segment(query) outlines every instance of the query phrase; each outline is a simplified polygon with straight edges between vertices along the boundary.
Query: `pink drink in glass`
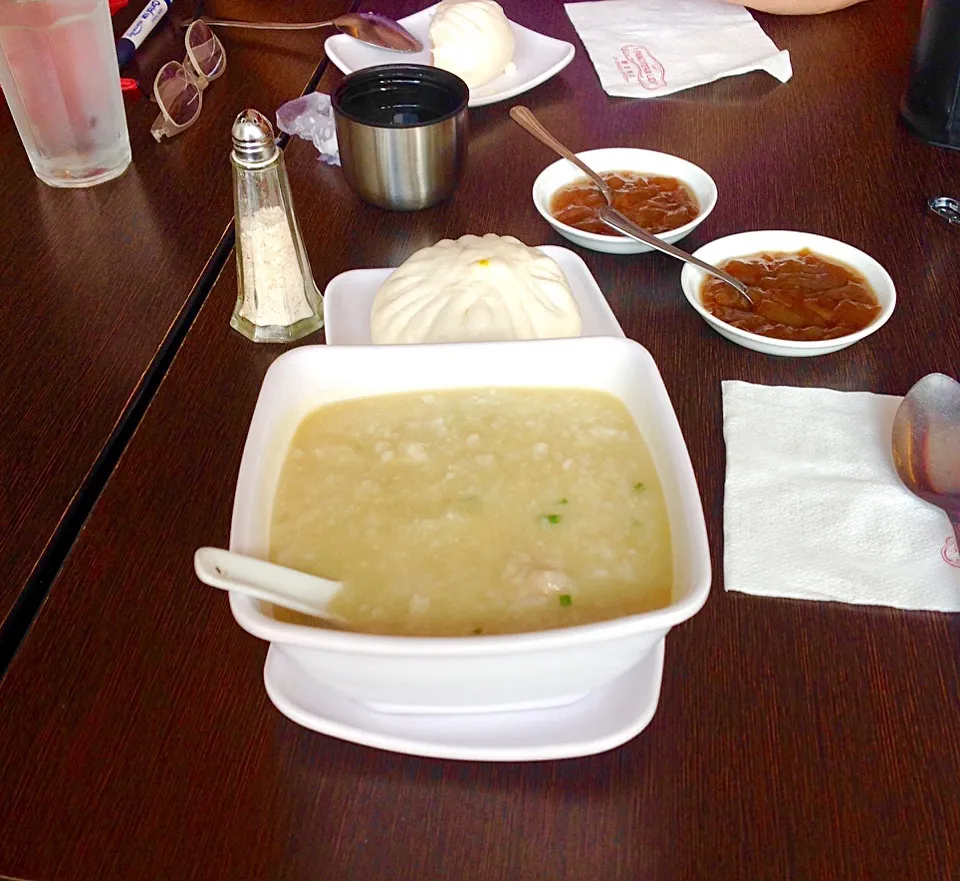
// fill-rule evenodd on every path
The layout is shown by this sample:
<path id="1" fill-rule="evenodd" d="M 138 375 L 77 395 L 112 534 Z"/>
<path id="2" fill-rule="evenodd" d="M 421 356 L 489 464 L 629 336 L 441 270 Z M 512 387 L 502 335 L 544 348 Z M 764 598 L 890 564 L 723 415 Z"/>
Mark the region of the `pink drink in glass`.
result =
<path id="1" fill-rule="evenodd" d="M 45 183 L 59 187 L 83 187 L 109 180 L 123 173 L 131 159 L 131 154 L 108 0 L 0 0 L 0 85 L 35 173 Z"/>

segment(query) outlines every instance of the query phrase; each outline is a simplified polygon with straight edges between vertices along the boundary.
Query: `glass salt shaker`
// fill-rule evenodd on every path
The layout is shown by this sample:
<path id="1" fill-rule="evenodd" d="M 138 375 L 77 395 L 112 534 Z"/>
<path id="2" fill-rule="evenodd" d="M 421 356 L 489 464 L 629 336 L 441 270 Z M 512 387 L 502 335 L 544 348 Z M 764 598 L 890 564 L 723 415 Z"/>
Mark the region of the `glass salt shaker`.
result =
<path id="1" fill-rule="evenodd" d="M 293 342 L 323 327 L 322 298 L 314 281 L 296 218 L 282 153 L 276 144 L 272 124 L 258 111 L 248 108 L 237 117 L 232 128 L 233 150 L 231 156 L 234 196 L 238 295 L 230 326 L 254 342 Z"/>

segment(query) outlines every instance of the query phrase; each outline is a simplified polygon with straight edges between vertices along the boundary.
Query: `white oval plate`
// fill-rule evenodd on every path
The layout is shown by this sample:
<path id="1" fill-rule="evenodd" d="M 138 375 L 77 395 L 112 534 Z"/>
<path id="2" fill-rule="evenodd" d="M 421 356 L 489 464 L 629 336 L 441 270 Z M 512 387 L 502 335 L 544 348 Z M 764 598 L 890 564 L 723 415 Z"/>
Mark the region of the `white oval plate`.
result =
<path id="1" fill-rule="evenodd" d="M 574 46 L 570 43 L 540 34 L 511 21 L 515 39 L 514 71 L 502 74 L 479 88 L 471 89 L 469 107 L 476 107 L 499 102 L 523 93 L 548 80 L 569 64 L 575 53 Z M 400 53 L 371 46 L 360 42 L 345 34 L 329 36 L 325 42 L 325 54 L 345 75 L 364 68 L 391 63 L 431 64 L 428 30 L 436 4 L 399 21 L 407 30 L 421 41 L 425 48 L 420 53 Z"/>
<path id="2" fill-rule="evenodd" d="M 280 712 L 303 727 L 347 741 L 386 750 L 420 756 L 477 761 L 540 761 L 591 755 L 617 747 L 639 734 L 652 720 L 658 704 L 664 659 L 664 641 L 660 640 L 644 660 L 607 685 L 575 703 L 556 708 L 505 713 L 424 715 L 378 713 L 309 677 L 279 648 L 271 644 L 263 671 L 267 695 Z"/>
<path id="3" fill-rule="evenodd" d="M 329 282 L 324 292 L 324 315 L 326 339 L 328 345 L 371 345 L 370 322 L 371 308 L 377 292 L 394 269 L 351 270 L 337 275 Z M 563 272 L 580 310 L 582 321 L 581 337 L 602 336 L 625 337 L 624 333 L 609 305 L 586 264 L 577 254 L 563 247 L 546 245 L 537 249 L 556 260 Z"/>

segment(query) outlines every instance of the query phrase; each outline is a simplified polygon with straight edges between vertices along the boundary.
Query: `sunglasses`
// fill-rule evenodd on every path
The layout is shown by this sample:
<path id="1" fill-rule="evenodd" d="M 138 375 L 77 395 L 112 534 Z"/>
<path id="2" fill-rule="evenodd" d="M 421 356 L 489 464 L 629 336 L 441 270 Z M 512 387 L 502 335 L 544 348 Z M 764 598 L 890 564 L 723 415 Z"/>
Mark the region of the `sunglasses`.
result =
<path id="1" fill-rule="evenodd" d="M 225 51 L 220 41 L 203 21 L 196 20 L 188 28 L 185 35 L 186 57 L 183 62 L 168 62 L 161 67 L 154 80 L 153 95 L 161 111 L 151 128 L 151 133 L 158 143 L 165 137 L 172 137 L 188 129 L 199 116 L 202 106 L 202 93 L 210 83 L 224 73 L 226 66 Z"/>

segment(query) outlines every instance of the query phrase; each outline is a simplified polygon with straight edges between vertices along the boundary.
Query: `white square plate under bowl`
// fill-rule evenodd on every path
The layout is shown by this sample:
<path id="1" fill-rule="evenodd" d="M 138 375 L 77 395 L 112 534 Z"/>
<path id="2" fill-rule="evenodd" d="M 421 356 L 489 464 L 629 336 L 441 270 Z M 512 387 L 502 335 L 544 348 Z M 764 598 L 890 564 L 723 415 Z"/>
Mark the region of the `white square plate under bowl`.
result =
<path id="1" fill-rule="evenodd" d="M 267 682 L 278 707 L 305 724 L 367 743 L 376 724 L 391 748 L 424 751 L 425 727 L 410 718 L 376 722 L 378 716 L 469 717 L 466 723 L 448 717 L 447 745 L 432 743 L 430 750 L 468 749 L 461 741 L 468 727 L 484 728 L 485 718 L 510 714 L 523 727 L 543 713 L 562 720 L 546 742 L 540 734 L 532 758 L 606 749 L 639 731 L 656 705 L 661 666 L 655 659 L 670 629 L 695 615 L 710 593 L 711 569 L 702 505 L 686 446 L 659 371 L 647 349 L 623 337 L 401 346 L 304 346 L 279 356 L 267 371 L 249 430 L 237 482 L 229 549 L 258 558 L 267 557 L 274 495 L 287 450 L 302 419 L 318 407 L 334 401 L 394 393 L 463 388 L 580 388 L 609 392 L 623 401 L 645 440 L 661 480 L 672 541 L 672 600 L 665 608 L 582 625 L 534 632 L 470 637 L 406 637 L 346 631 L 279 620 L 271 605 L 231 591 L 230 606 L 236 622 L 251 634 L 266 641 L 302 674 L 295 689 L 284 675 L 267 671 Z M 633 669 L 637 677 L 626 690 L 637 696 L 629 707 L 606 712 L 606 722 L 585 722 L 570 742 L 559 730 L 586 706 L 584 718 L 598 712 L 593 701 L 622 703 L 626 692 L 614 684 Z M 505 730 L 494 726 L 487 742 L 504 751 L 518 749 L 512 721 Z M 482 744 L 472 742 L 470 755 L 477 755 Z M 602 697 L 612 687 L 616 699 Z"/>
<path id="2" fill-rule="evenodd" d="M 370 322 L 371 308 L 377 292 L 394 269 L 351 270 L 335 276 L 328 284 L 324 293 L 324 315 L 326 340 L 329 345 L 371 345 Z M 566 248 L 555 246 L 541 246 L 537 249 L 556 260 L 565 275 L 581 313 L 582 325 L 581 337 L 612 336 L 624 337 L 623 331 L 588 267 L 578 255 Z"/>
<path id="3" fill-rule="evenodd" d="M 390 751 L 426 757 L 475 761 L 544 761 L 591 755 L 617 747 L 637 736 L 652 720 L 658 703 L 664 658 L 663 641 L 641 662 L 576 703 L 554 708 L 503 713 L 422 715 L 377 713 L 310 677 L 276 645 L 269 648 L 263 677 L 269 698 L 284 715 L 304 727 L 339 739 Z"/>
<path id="4" fill-rule="evenodd" d="M 540 34 L 510 21 L 515 40 L 514 69 L 500 75 L 482 86 L 470 90 L 469 107 L 476 107 L 499 102 L 523 93 L 548 80 L 569 64 L 575 53 L 574 46 L 570 43 Z M 401 53 L 364 44 L 345 34 L 332 35 L 325 42 L 325 51 L 330 60 L 346 75 L 360 69 L 379 65 L 404 63 L 431 65 L 431 53 L 428 29 L 437 4 L 398 21 L 412 34 L 420 40 L 424 47 L 420 53 Z"/>

